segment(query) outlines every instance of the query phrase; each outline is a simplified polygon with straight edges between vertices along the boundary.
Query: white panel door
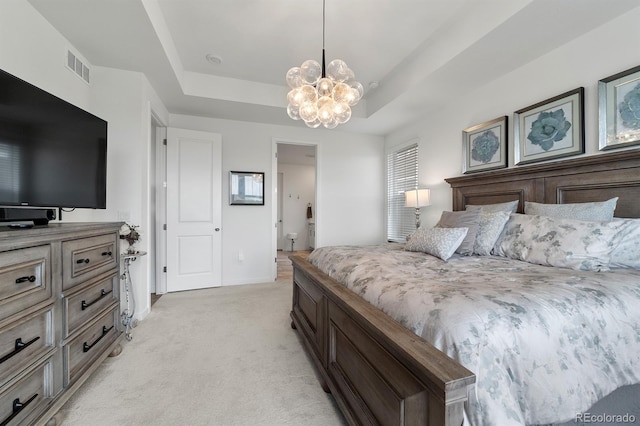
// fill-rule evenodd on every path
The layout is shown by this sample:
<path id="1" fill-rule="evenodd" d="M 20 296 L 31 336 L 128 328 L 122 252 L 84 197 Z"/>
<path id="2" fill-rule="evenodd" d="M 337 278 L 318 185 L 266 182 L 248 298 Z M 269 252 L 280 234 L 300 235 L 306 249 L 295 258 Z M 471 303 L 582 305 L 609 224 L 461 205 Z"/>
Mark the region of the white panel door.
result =
<path id="1" fill-rule="evenodd" d="M 183 129 L 167 128 L 167 291 L 171 292 L 221 286 L 221 265 L 221 136 L 217 134 Z"/>

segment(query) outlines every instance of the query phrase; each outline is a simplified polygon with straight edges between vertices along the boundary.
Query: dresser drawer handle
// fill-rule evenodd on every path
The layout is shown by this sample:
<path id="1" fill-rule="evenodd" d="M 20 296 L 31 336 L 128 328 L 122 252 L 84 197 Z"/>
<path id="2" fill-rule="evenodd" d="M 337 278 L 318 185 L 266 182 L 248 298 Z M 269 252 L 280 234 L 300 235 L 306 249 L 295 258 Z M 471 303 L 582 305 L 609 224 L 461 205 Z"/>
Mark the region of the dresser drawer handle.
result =
<path id="1" fill-rule="evenodd" d="M 105 336 L 115 327 L 111 325 L 110 329 L 105 326 L 103 326 L 102 331 L 102 335 L 99 337 L 91 344 L 90 345 L 86 342 L 83 343 L 83 352 L 85 353 L 87 352 L 93 347 Z"/>
<path id="2" fill-rule="evenodd" d="M 28 281 L 32 283 L 36 281 L 36 277 L 33 275 L 29 276 L 27 276 L 21 277 L 16 279 L 16 284 L 18 284 L 23 283 Z"/>
<path id="3" fill-rule="evenodd" d="M 96 303 L 104 297 L 112 293 L 112 290 L 108 291 L 108 292 L 103 289 L 101 289 L 101 291 L 100 296 L 96 299 L 89 303 L 88 303 L 84 300 L 82 300 L 81 305 L 81 310 L 84 310 L 89 307 Z"/>
<path id="4" fill-rule="evenodd" d="M 112 251 L 108 251 L 100 253 L 103 255 L 101 256 L 110 256 L 108 257 L 112 256 Z"/>
<path id="5" fill-rule="evenodd" d="M 90 261 L 91 260 L 87 258 L 83 259 L 81 258 L 76 261 L 77 264 L 81 264 L 83 263 L 88 264 Z"/>
<path id="6" fill-rule="evenodd" d="M 19 353 L 26 348 L 35 342 L 41 337 L 38 336 L 25 343 L 24 342 L 23 343 L 21 338 L 16 339 L 15 342 L 15 350 L 10 353 L 0 358 L 0 364 L 8 360 Z"/>
<path id="7" fill-rule="evenodd" d="M 0 426 L 4 426 L 8 424 L 25 408 L 39 395 L 36 393 L 30 398 L 26 402 L 22 403 L 19 398 L 14 399 L 13 404 L 13 409 L 12 414 L 1 423 L 0 422 Z"/>

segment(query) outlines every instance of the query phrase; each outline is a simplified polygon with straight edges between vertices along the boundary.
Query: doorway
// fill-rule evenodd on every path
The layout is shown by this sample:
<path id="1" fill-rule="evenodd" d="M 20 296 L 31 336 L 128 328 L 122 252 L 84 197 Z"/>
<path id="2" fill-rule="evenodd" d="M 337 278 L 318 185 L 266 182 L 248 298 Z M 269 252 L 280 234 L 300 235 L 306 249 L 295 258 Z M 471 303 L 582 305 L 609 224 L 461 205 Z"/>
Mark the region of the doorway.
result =
<path id="1" fill-rule="evenodd" d="M 274 169 L 274 176 L 276 176 L 276 188 L 277 198 L 275 204 L 276 227 L 274 248 L 276 263 L 283 258 L 282 254 L 299 251 L 308 251 L 315 246 L 315 233 L 317 208 L 316 203 L 316 161 L 317 145 L 309 143 L 277 140 L 275 141 L 276 159 Z M 274 274 L 275 279 L 281 279 L 276 266 Z"/>
<path id="2" fill-rule="evenodd" d="M 166 129 L 158 116 L 152 110 L 150 124 L 149 151 L 149 198 L 148 202 L 149 210 L 149 217 L 148 222 L 150 231 L 148 236 L 149 240 L 147 246 L 148 252 L 153 255 L 148 256 L 149 268 L 149 278 L 150 306 L 152 307 L 159 297 L 166 292 L 166 281 L 161 268 L 164 264 L 164 251 L 166 247 L 166 243 L 163 232 L 160 232 L 165 221 L 164 207 L 165 193 L 165 157 L 164 142 L 166 135 Z"/>

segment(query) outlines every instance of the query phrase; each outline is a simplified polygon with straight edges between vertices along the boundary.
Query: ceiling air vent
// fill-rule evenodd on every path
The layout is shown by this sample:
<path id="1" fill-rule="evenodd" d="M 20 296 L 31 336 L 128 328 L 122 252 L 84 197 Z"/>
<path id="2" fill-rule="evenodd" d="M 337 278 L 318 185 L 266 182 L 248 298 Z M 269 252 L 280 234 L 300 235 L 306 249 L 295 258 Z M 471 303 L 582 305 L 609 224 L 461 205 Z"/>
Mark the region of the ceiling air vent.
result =
<path id="1" fill-rule="evenodd" d="M 78 76 L 83 79 L 86 83 L 90 83 L 90 70 L 88 66 L 79 58 L 72 52 L 68 49 L 67 54 L 66 66 Z"/>

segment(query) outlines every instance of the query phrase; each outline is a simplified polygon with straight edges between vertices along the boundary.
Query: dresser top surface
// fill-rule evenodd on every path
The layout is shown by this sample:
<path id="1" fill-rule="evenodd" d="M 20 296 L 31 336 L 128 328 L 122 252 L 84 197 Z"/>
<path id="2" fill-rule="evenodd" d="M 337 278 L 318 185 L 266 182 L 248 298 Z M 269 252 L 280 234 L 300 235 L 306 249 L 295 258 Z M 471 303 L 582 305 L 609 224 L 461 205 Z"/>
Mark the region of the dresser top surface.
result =
<path id="1" fill-rule="evenodd" d="M 111 232 L 120 228 L 123 222 L 70 222 L 68 223 L 49 223 L 48 225 L 34 226 L 31 228 L 23 228 L 17 229 L 6 226 L 0 226 L 0 242 L 12 241 L 18 238 L 30 238 L 47 237 L 53 239 L 75 233 L 81 234 L 85 232 L 100 231 L 102 230 Z"/>

